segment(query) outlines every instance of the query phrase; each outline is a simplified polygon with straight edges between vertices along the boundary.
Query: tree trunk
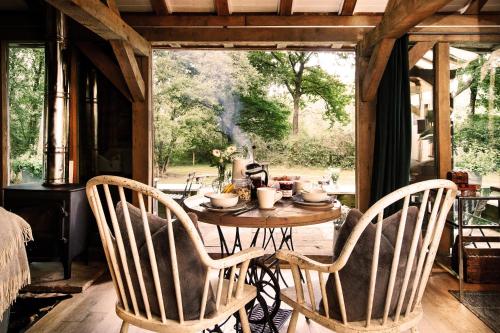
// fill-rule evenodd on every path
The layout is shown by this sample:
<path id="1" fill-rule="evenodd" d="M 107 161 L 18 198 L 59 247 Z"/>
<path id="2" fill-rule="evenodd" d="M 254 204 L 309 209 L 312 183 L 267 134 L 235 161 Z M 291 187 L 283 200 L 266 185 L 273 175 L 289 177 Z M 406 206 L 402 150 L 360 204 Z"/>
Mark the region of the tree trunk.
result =
<path id="1" fill-rule="evenodd" d="M 495 81 L 496 67 L 494 67 L 492 63 L 490 69 L 490 80 L 489 84 L 488 101 L 488 132 L 491 139 L 493 139 L 494 130 L 494 126 L 493 116 L 495 109 L 494 110 L 495 94 Z"/>
<path id="2" fill-rule="evenodd" d="M 475 107 L 477 95 L 477 85 L 476 87 L 472 87 L 471 85 L 470 92 L 470 105 L 471 115 L 474 115 L 475 113 Z"/>
<path id="3" fill-rule="evenodd" d="M 293 135 L 297 135 L 299 131 L 299 120 L 300 102 L 299 104 L 300 98 L 296 97 L 294 97 L 293 100 L 293 107 L 294 111 L 293 112 L 293 116 L 292 131 Z"/>

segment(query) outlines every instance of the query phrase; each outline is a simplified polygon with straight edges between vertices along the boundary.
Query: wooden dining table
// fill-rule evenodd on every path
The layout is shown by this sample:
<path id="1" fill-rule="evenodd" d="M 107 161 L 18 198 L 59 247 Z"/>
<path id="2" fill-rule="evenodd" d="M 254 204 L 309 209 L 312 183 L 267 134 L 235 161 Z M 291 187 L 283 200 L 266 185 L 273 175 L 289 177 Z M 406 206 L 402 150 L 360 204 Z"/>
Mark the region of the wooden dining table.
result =
<path id="1" fill-rule="evenodd" d="M 210 210 L 202 205 L 209 202 L 209 199 L 202 195 L 195 195 L 185 199 L 184 204 L 187 210 L 198 215 L 199 220 L 203 222 L 220 226 L 251 228 L 284 228 L 313 225 L 334 220 L 340 218 L 340 203 L 337 201 L 333 207 L 329 209 L 320 209 L 313 207 L 298 206 L 290 199 L 282 199 L 277 202 L 274 209 L 270 210 L 259 209 L 257 202 L 250 202 L 246 205 L 254 208 L 243 213 L 237 212 L 215 212 Z"/>
<path id="2" fill-rule="evenodd" d="M 332 221 L 341 217 L 341 204 L 337 200 L 333 206 L 327 209 L 321 209 L 317 207 L 308 207 L 296 205 L 291 199 L 282 199 L 277 202 L 272 210 L 259 209 L 256 201 L 247 203 L 246 209 L 234 212 L 218 212 L 210 210 L 205 206 L 210 200 L 201 194 L 186 198 L 183 203 L 186 210 L 197 214 L 199 221 L 217 226 L 219 236 L 221 256 L 230 255 L 237 251 L 242 249 L 239 228 L 257 228 L 249 247 L 257 246 L 259 232 L 263 230 L 262 248 L 266 248 L 271 244 L 275 251 L 286 247 L 290 250 L 294 250 L 292 229 L 296 227 L 313 225 Z M 249 321 L 253 331 L 262 332 L 267 324 L 271 332 L 278 332 L 277 327 L 288 318 L 290 310 L 280 309 L 280 281 L 286 285 L 286 281 L 281 273 L 279 263 L 273 253 L 257 260 L 253 261 L 249 268 L 247 282 L 257 287 L 257 295 L 256 299 L 248 311 Z M 233 227 L 235 231 L 234 243 L 230 247 L 226 241 L 221 227 Z M 275 239 L 275 233 L 282 234 L 279 242 Z"/>

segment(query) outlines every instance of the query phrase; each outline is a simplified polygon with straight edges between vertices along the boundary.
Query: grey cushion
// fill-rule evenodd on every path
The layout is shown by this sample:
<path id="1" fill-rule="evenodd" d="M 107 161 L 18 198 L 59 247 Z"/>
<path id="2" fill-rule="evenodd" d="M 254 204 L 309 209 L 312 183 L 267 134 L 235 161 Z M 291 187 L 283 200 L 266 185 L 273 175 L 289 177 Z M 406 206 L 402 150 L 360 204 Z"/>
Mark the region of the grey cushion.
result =
<path id="1" fill-rule="evenodd" d="M 205 276 L 207 272 L 198 255 L 193 243 L 185 229 L 179 221 L 173 220 L 173 227 L 179 272 L 182 301 L 185 320 L 194 320 L 199 319 Z M 168 319 L 179 320 L 174 286 L 168 236 L 167 221 L 155 215 L 148 214 L 148 218 L 154 250 L 156 257 L 166 315 Z M 152 314 L 160 316 L 160 311 L 145 238 L 140 209 L 127 203 L 139 255 L 143 278 Z M 126 225 L 122 206 L 119 202 L 115 210 L 125 246 L 126 258 L 140 313 L 145 314 L 145 309 L 136 272 L 128 235 L 126 231 Z M 205 314 L 209 318 L 215 311 L 215 297 L 210 286 Z M 195 214 L 188 214 L 193 222 L 197 227 L 197 218 Z M 132 308 L 131 296 L 127 293 L 128 304 Z"/>
<path id="2" fill-rule="evenodd" d="M 370 223 L 363 232 L 355 246 L 346 264 L 339 273 L 346 309 L 347 321 L 353 321 L 366 320 L 366 313 L 374 243 L 377 224 Z M 372 318 L 382 318 L 383 314 L 390 273 L 399 223 L 401 215 L 400 211 L 384 219 L 380 247 L 379 258 L 372 314 Z M 395 312 L 400 293 L 412 238 L 419 209 L 410 205 L 408 212 L 394 290 L 389 312 L 390 316 Z M 341 227 L 334 251 L 334 260 L 338 257 L 349 236 L 363 214 L 358 209 L 353 209 L 349 213 L 343 226 Z M 337 296 L 334 277 L 331 273 L 326 285 L 330 316 L 338 320 L 342 319 Z M 420 240 L 417 251 L 417 255 L 414 260 L 412 274 L 415 270 L 421 246 Z M 406 292 L 402 310 L 404 312 L 409 299 L 410 292 Z M 413 279 L 411 278 L 408 289 L 411 288 Z M 321 302 L 320 312 L 324 313 Z"/>

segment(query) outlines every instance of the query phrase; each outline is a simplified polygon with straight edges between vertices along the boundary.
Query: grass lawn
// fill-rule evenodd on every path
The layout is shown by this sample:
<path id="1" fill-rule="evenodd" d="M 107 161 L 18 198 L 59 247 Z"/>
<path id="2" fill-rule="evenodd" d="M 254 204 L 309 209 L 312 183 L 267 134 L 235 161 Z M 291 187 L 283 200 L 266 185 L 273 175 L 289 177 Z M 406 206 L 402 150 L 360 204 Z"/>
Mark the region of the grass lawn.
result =
<path id="1" fill-rule="evenodd" d="M 159 178 L 159 183 L 184 183 L 189 172 L 195 172 L 198 174 L 204 174 L 209 176 L 205 182 L 205 183 L 209 184 L 211 179 L 215 178 L 217 172 L 216 168 L 205 164 L 197 164 L 199 165 L 177 166 L 169 167 L 166 174 Z M 281 176 L 287 175 L 288 176 L 301 176 L 301 178 L 311 180 L 317 180 L 326 175 L 326 168 L 304 167 L 272 166 L 270 166 L 270 177 Z M 338 182 L 339 185 L 350 185 L 354 186 L 355 180 L 355 174 L 354 170 L 342 170 Z"/>

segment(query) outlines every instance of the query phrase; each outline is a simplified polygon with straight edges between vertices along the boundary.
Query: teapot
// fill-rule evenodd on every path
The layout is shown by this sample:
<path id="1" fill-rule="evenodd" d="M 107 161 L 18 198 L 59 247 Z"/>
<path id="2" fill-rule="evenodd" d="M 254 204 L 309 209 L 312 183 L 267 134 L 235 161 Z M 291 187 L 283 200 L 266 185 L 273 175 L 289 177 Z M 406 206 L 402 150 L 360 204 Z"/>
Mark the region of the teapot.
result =
<path id="1" fill-rule="evenodd" d="M 268 165 L 266 164 L 261 164 L 254 162 L 247 165 L 245 174 L 250 178 L 252 179 L 252 182 L 255 188 L 264 186 L 268 187 Z M 264 174 L 264 179 L 262 182 L 262 177 L 258 177 L 256 176 L 260 174 Z"/>

